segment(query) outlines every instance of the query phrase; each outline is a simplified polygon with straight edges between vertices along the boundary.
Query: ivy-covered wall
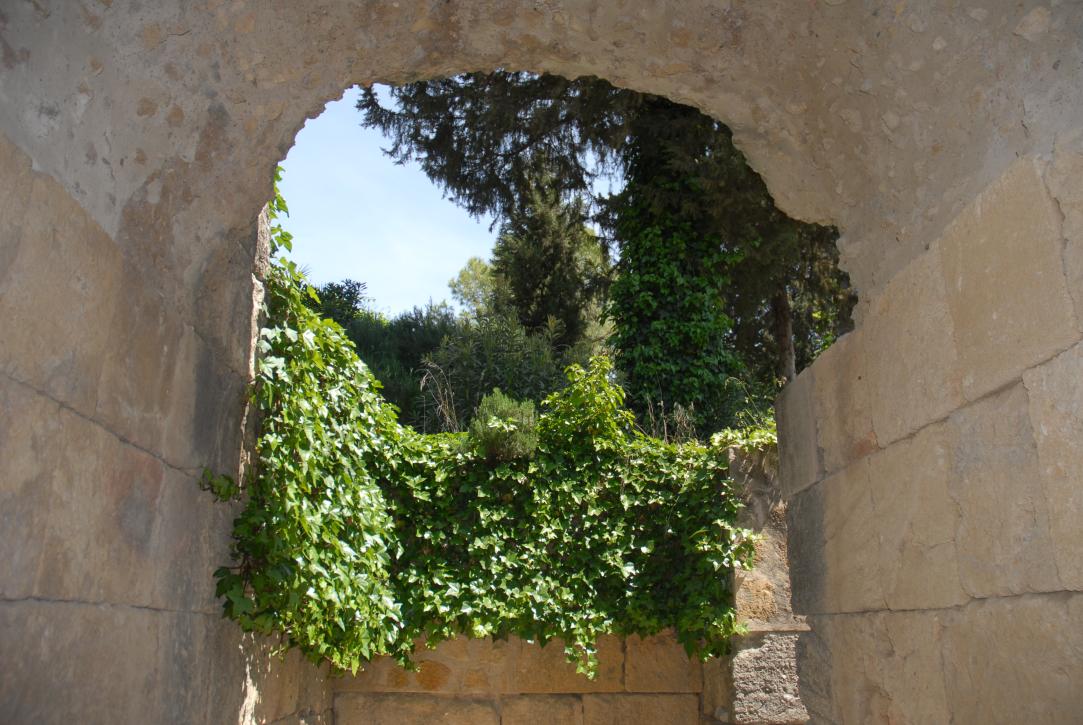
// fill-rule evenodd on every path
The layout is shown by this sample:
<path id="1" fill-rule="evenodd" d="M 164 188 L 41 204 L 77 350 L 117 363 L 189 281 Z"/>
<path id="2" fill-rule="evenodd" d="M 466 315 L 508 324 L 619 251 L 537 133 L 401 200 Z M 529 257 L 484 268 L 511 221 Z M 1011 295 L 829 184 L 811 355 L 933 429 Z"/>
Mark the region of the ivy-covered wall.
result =
<path id="1" fill-rule="evenodd" d="M 665 724 L 716 723 L 788 725 L 805 722 L 808 717 L 799 699 L 796 666 L 797 643 L 807 629 L 802 618 L 791 613 L 784 508 L 770 458 L 730 453 L 737 476 L 736 485 L 746 503 L 740 522 L 758 533 L 755 569 L 739 574 L 736 581 L 737 615 L 748 631 L 734 640 L 733 654 L 701 662 L 688 656 L 670 631 L 647 637 L 602 637 L 598 649 L 599 666 L 597 679 L 587 679 L 565 660 L 560 641 L 543 647 L 514 637 L 499 641 L 461 637 L 415 651 L 418 671 L 406 671 L 391 658 L 380 658 L 358 675 L 331 679 L 337 725 L 384 723 L 407 725 L 427 722 L 573 725 L 644 722 Z"/>

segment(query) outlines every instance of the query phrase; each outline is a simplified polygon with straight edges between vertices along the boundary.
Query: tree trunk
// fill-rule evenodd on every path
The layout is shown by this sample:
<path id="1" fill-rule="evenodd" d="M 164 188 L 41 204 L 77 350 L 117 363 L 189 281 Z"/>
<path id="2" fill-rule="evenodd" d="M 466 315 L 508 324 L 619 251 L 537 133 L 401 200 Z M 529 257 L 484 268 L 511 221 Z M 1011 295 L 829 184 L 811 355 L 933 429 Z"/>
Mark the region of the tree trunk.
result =
<path id="1" fill-rule="evenodd" d="M 778 368 L 780 377 L 787 383 L 793 380 L 796 376 L 795 343 L 794 345 L 792 310 L 787 290 L 783 287 L 771 298 L 771 309 L 774 326 L 774 332 L 778 348 Z"/>

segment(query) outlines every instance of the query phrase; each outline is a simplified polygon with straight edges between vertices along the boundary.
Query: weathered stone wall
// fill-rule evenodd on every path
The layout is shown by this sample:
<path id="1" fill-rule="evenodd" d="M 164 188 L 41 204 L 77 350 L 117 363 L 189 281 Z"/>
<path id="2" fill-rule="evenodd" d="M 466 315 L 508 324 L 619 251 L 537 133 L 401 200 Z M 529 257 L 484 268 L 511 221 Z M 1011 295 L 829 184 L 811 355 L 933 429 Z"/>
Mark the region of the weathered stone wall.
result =
<path id="1" fill-rule="evenodd" d="M 814 630 L 802 646 L 804 701 L 818 721 L 874 722 L 1066 722 L 1083 710 L 1080 667 L 1081 431 L 1079 303 L 1083 278 L 1083 207 L 1079 195 L 1083 5 L 1067 2 L 896 3 L 682 0 L 639 3 L 556 0 L 351 1 L 193 0 L 9 0 L 0 4 L 0 426 L 0 719 L 13 722 L 274 720 L 331 717 L 321 674 L 294 661 L 273 663 L 216 616 L 209 576 L 227 553 L 229 513 L 195 490 L 194 476 L 204 464 L 226 471 L 237 464 L 250 343 L 257 213 L 270 191 L 270 171 L 303 121 L 353 82 L 400 81 L 500 66 L 600 76 L 693 103 L 725 120 L 784 208 L 800 216 L 840 224 L 844 263 L 862 296 L 859 326 L 789 387 L 779 405 L 797 602 Z"/>
<path id="2" fill-rule="evenodd" d="M 804 702 L 819 720 L 830 722 L 1077 722 L 1083 708 L 1083 604 L 1083 348 L 1080 344 L 1079 261 L 1083 243 L 1083 149 L 1079 134 L 1064 135 L 1051 156 L 1021 158 L 973 200 L 930 248 L 901 271 L 873 302 L 861 328 L 843 338 L 788 388 L 780 403 L 783 474 L 790 496 L 790 539 L 795 609 L 808 615 L 813 630 L 801 673 Z"/>

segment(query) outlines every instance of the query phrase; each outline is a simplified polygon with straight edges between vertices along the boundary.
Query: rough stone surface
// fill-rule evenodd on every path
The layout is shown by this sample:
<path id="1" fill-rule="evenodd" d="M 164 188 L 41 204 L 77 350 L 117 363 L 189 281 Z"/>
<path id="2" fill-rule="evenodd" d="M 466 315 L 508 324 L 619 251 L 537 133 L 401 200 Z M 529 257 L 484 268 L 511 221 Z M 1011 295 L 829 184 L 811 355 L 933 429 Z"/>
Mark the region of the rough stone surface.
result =
<path id="1" fill-rule="evenodd" d="M 689 723 L 699 723 L 699 698 L 694 695 L 674 695 L 600 694 L 583 696 L 584 725 L 624 725 L 637 722 L 661 725 L 685 725 Z"/>
<path id="2" fill-rule="evenodd" d="M 960 582 L 955 540 L 962 513 L 949 493 L 959 432 L 954 427 L 943 423 L 927 427 L 912 438 L 900 441 L 870 458 L 869 475 L 874 515 L 879 537 L 879 572 L 887 607 L 897 609 L 943 608 L 965 603 L 968 597 Z"/>
<path id="3" fill-rule="evenodd" d="M 538 695 L 507 698 L 502 701 L 500 725 L 535 725 L 539 723 L 550 723 L 554 725 L 584 725 L 584 710 L 581 698 L 577 696 L 553 696 Z"/>
<path id="4" fill-rule="evenodd" d="M 800 633 L 767 633 L 756 637 L 742 638 L 733 657 L 732 674 L 735 690 L 732 719 L 734 723 L 754 725 L 784 725 L 807 722 L 808 715 L 800 699 L 796 661 L 796 646 Z"/>
<path id="5" fill-rule="evenodd" d="M 1049 510 L 1039 473 L 1038 458 L 1029 416 L 1028 395 L 1021 383 L 961 410 L 952 415 L 952 424 L 957 427 L 959 443 L 949 492 L 960 512 L 956 538 L 961 583 L 969 595 L 977 597 L 1003 596 L 1038 591 L 1055 591 L 1060 588 L 1050 528 Z"/>
<path id="6" fill-rule="evenodd" d="M 1046 183 L 1061 217 L 1064 241 L 1063 258 L 1068 289 L 1074 300 L 1077 319 L 1083 320 L 1083 190 L 1078 181 L 1083 175 L 1083 127 L 1078 127 L 1059 134 L 1056 140 L 1053 158 L 1046 171 Z"/>
<path id="7" fill-rule="evenodd" d="M 753 632 L 789 629 L 804 629 L 805 625 L 802 617 L 794 615 L 792 608 L 786 518 L 786 503 L 778 502 L 768 513 L 765 520 L 760 525 L 752 527 L 760 536 L 755 545 L 755 567 L 750 571 L 740 571 L 735 574 L 736 588 L 735 603 L 740 620 Z"/>
<path id="8" fill-rule="evenodd" d="M 1025 373 L 1023 379 L 1029 403 L 1029 420 L 1036 440 L 1040 481 L 1048 514 L 1053 558 L 1061 585 L 1066 589 L 1083 590 L 1083 470 L 1083 417 L 1079 414 L 1083 407 L 1083 346 L 1077 346 L 1047 363 Z"/>
<path id="9" fill-rule="evenodd" d="M 336 725 L 340 723 L 372 725 L 426 725 L 430 723 L 440 723 L 444 725 L 500 725 L 500 714 L 494 702 L 446 696 L 422 695 L 392 695 L 349 693 L 342 693 L 335 698 L 334 711 Z"/>
<path id="10" fill-rule="evenodd" d="M 951 226 L 939 244 L 948 299 L 963 376 L 963 391 L 972 401 L 1018 377 L 1026 368 L 1045 360 L 1079 340 L 1081 334 L 1066 283 L 1062 259 L 1063 240 L 1059 213 L 1042 180 L 1040 163 L 1031 157 L 1017 161 L 1006 174 L 976 198 Z"/>

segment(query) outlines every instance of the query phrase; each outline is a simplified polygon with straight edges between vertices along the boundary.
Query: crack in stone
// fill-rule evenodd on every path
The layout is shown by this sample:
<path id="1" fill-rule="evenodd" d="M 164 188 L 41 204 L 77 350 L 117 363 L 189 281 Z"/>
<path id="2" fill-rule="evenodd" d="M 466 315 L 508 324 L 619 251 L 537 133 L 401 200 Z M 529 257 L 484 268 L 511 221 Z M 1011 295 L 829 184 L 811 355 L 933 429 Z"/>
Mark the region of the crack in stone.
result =
<path id="1" fill-rule="evenodd" d="M 0 375 L 14 383 L 50 401 L 61 409 L 102 430 L 123 444 L 135 449 L 149 456 L 170 469 L 191 477 L 198 478 L 202 473 L 202 467 L 186 467 L 170 461 L 159 454 L 129 439 L 113 430 L 103 422 L 78 410 L 69 404 L 58 399 L 47 392 L 28 382 L 20 379 L 4 371 Z"/>
<path id="2" fill-rule="evenodd" d="M 1040 176 L 1044 190 L 1051 200 L 1057 214 L 1058 235 L 1061 243 L 1060 256 L 1062 274 L 1069 298 L 1072 302 L 1072 314 L 1077 331 L 1083 332 L 1079 312 L 1083 304 L 1081 293 L 1073 289 L 1068 273 L 1069 264 L 1068 255 L 1071 244 L 1066 231 L 1067 217 L 1058 194 L 1054 192 L 1049 180 L 1048 174 L 1053 162 L 1043 164 Z M 1053 150 L 1054 160 L 1057 156 L 1057 151 Z"/>
<path id="3" fill-rule="evenodd" d="M 130 609 L 160 613 L 194 615 L 220 618 L 221 612 L 217 611 L 196 610 L 180 609 L 120 602 L 99 601 L 28 596 L 29 597 L 0 597 L 0 605 L 20 604 L 27 603 L 55 605 L 81 606 L 107 608 Z"/>

